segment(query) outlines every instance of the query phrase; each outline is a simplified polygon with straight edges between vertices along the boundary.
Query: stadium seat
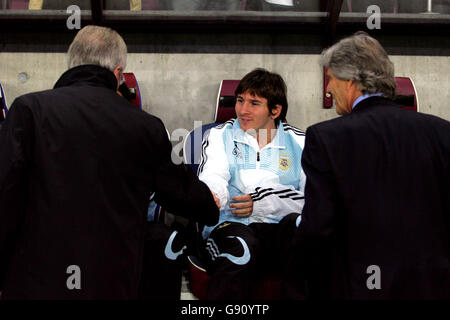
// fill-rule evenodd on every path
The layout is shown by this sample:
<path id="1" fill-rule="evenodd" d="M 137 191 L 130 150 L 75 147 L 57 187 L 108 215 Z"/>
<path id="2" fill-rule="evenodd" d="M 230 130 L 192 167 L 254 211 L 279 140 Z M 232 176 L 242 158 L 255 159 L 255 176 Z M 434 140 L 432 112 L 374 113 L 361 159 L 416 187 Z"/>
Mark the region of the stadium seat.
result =
<path id="1" fill-rule="evenodd" d="M 231 119 L 236 117 L 235 108 L 235 91 L 239 83 L 239 80 L 222 80 L 219 88 L 218 95 L 214 117 L 214 121 L 219 124 L 219 123 L 223 123 Z"/>
<path id="2" fill-rule="evenodd" d="M 395 101 L 402 106 L 402 108 L 406 110 L 410 110 L 419 112 L 419 102 L 417 96 L 417 92 L 414 83 L 411 78 L 407 77 L 395 77 L 397 89 L 396 96 L 394 100 Z"/>
<path id="3" fill-rule="evenodd" d="M 141 109 L 142 109 L 142 104 L 139 86 L 135 77 L 134 73 L 123 73 L 124 83 L 126 87 L 125 89 L 122 85 L 122 87 L 119 87 L 119 90 L 124 97 L 132 103 L 134 104 Z"/>

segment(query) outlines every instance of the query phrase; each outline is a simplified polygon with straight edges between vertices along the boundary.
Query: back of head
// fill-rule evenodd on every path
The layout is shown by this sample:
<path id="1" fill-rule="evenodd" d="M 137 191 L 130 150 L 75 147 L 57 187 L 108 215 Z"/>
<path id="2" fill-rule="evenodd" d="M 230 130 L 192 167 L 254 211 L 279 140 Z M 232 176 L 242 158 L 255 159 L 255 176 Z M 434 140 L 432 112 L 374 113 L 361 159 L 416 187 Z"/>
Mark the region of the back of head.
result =
<path id="1" fill-rule="evenodd" d="M 247 91 L 253 95 L 257 95 L 267 100 L 269 111 L 275 108 L 277 104 L 282 105 L 282 110 L 279 116 L 274 120 L 277 127 L 280 121 L 285 121 L 288 107 L 287 96 L 287 88 L 283 79 L 279 74 L 273 73 L 261 68 L 257 68 L 243 77 L 235 91 L 235 97 Z"/>
<path id="2" fill-rule="evenodd" d="M 394 67 L 386 52 L 377 40 L 363 32 L 359 32 L 349 37 L 344 39 L 322 52 L 321 63 L 325 68 L 331 68 L 332 72 L 338 79 L 345 80 L 352 80 L 359 84 L 359 88 L 363 94 L 381 93 L 386 97 L 391 99 L 395 97 L 396 85 L 394 73 Z"/>
<path id="3" fill-rule="evenodd" d="M 109 28 L 91 25 L 89 25 L 79 31 L 71 44 L 68 51 L 68 67 L 72 68 L 77 66 L 91 64 L 103 67 L 113 72 L 119 66 L 123 72 L 126 66 L 126 62 L 127 48 L 125 43 L 121 36 L 115 31 Z"/>

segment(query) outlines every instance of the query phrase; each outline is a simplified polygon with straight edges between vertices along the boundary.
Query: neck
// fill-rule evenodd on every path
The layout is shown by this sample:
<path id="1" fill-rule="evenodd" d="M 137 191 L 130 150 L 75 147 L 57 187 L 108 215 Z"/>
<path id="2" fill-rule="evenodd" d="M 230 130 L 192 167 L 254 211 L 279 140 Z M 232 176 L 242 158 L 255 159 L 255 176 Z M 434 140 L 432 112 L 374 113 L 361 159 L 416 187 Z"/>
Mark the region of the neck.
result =
<path id="1" fill-rule="evenodd" d="M 363 95 L 362 91 L 356 90 L 350 92 L 350 97 L 349 102 L 350 100 L 349 110 L 347 111 L 351 112 L 353 108 L 352 107 L 357 98 Z"/>

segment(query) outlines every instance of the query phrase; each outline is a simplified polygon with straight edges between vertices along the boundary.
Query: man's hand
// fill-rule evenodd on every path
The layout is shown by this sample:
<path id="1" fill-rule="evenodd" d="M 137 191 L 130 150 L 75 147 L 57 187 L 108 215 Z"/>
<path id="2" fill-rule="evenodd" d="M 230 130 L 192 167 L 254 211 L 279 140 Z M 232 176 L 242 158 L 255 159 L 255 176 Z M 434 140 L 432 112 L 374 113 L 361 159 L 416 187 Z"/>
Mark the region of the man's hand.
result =
<path id="1" fill-rule="evenodd" d="M 211 189 L 211 192 L 212 194 L 217 207 L 220 209 L 221 205 L 220 204 L 220 200 Z"/>
<path id="2" fill-rule="evenodd" d="M 233 210 L 232 213 L 237 216 L 240 217 L 246 217 L 251 215 L 253 211 L 253 201 L 250 195 L 246 194 L 248 195 L 236 196 L 232 197 L 232 201 L 237 201 L 237 203 L 233 203 L 229 204 L 230 208 L 235 208 L 238 210 Z"/>

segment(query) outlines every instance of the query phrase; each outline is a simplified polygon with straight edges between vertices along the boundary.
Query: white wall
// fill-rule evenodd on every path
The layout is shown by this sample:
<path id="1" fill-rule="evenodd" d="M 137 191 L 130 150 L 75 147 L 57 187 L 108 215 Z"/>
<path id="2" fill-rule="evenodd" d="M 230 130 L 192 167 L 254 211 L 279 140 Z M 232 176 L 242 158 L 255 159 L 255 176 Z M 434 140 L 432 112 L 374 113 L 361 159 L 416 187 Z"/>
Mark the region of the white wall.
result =
<path id="1" fill-rule="evenodd" d="M 281 74 L 287 83 L 289 104 L 288 119 L 290 123 L 303 129 L 312 124 L 336 117 L 334 109 L 322 109 L 322 70 L 318 64 L 319 55 L 293 55 L 287 54 L 269 55 L 247 54 L 129 54 L 127 71 L 134 72 L 139 82 L 144 110 L 161 118 L 171 134 L 176 128 L 192 129 L 196 120 L 206 123 L 212 122 L 219 84 L 222 79 L 239 79 L 254 68 L 262 67 Z M 10 106 L 15 97 L 30 92 L 52 88 L 59 77 L 66 69 L 65 54 L 61 53 L 0 53 L 0 77 Z M 450 121 L 449 93 L 450 57 L 406 56 L 392 56 L 396 71 L 396 76 L 410 76 L 415 83 L 420 103 L 421 112 L 433 114 Z M 29 79 L 24 82 L 19 80 L 19 73 L 26 73 Z"/>

